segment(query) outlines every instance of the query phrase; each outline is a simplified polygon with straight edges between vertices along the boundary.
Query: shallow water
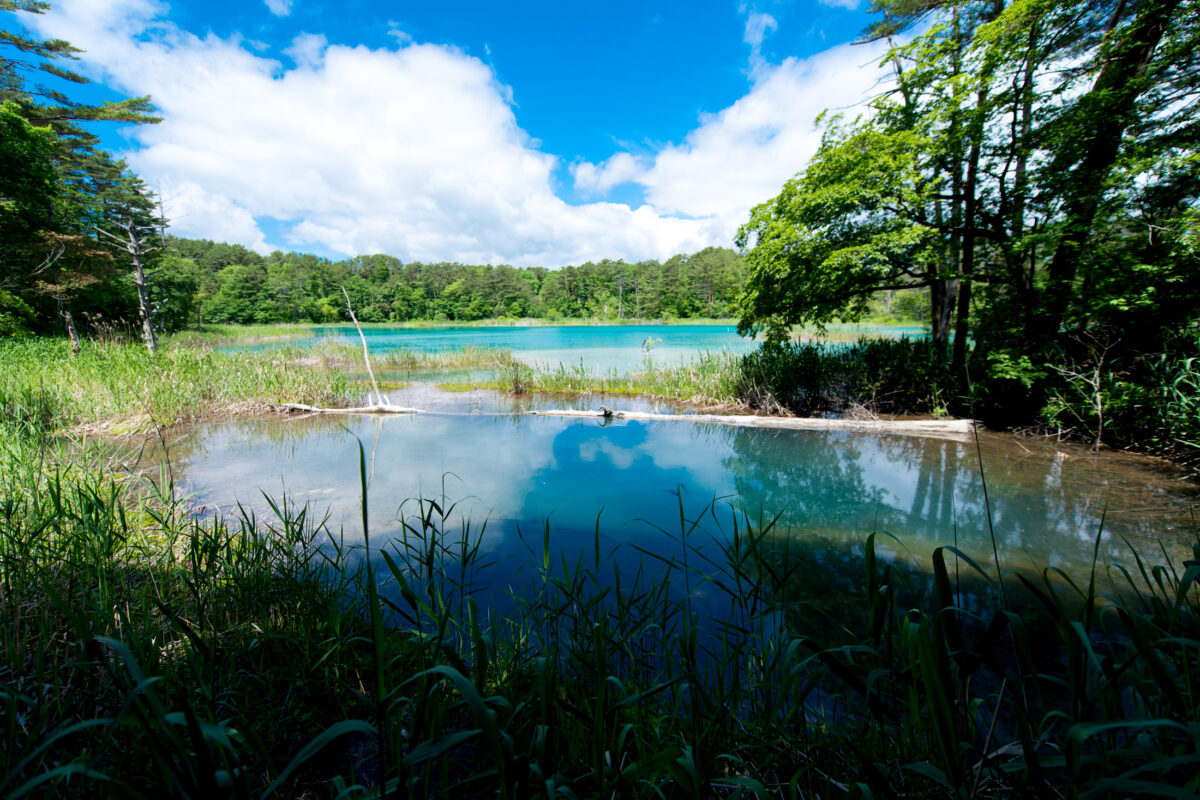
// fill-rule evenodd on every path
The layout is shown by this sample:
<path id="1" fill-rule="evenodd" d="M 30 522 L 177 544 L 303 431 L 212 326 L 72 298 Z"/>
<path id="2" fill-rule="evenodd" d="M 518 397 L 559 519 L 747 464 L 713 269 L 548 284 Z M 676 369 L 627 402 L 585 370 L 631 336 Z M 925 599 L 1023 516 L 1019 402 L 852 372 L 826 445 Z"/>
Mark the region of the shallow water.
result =
<path id="1" fill-rule="evenodd" d="M 457 348 L 486 347 L 509 349 L 517 358 L 532 366 L 572 369 L 582 364 L 589 371 L 626 373 L 642 367 L 647 360 L 658 366 L 670 366 L 689 362 L 702 352 L 743 354 L 755 348 L 759 342 L 738 336 L 735 325 L 655 325 L 500 326 L 477 327 L 457 326 L 410 328 L 369 327 L 363 330 L 370 349 L 405 348 L 420 352 L 440 352 Z M 875 328 L 852 326 L 833 326 L 830 336 L 887 335 L 921 335 L 921 328 Z M 337 337 L 358 343 L 358 334 L 353 327 L 313 327 L 313 339 L 290 339 L 281 344 L 303 346 L 323 337 Z"/>
<path id="2" fill-rule="evenodd" d="M 597 538 L 607 560 L 633 565 L 647 552 L 669 558 L 678 553 L 681 525 L 715 557 L 734 529 L 734 515 L 745 514 L 752 523 L 776 518 L 771 536 L 810 551 L 830 585 L 853 585 L 862 571 L 862 541 L 875 531 L 882 554 L 927 568 L 933 548 L 952 544 L 993 572 L 990 530 L 994 532 L 1002 567 L 1030 573 L 1052 566 L 1076 577 L 1086 575 L 1097 536 L 1101 534 L 1100 560 L 1130 563 L 1129 544 L 1159 563 L 1161 547 L 1178 557 L 1193 539 L 1191 510 L 1200 499 L 1197 488 L 1155 461 L 1118 454 L 1094 455 L 1082 448 L 1004 435 L 982 435 L 978 452 L 974 441 L 877 434 L 749 429 L 684 421 L 649 422 L 524 416 L 513 413 L 534 406 L 564 406 L 561 400 L 509 397 L 486 391 L 448 393 L 420 384 L 407 390 L 406 401 L 432 413 L 389 418 L 329 417 L 239 419 L 194 426 L 167 443 L 177 476 L 204 508 L 229 513 L 239 504 L 269 517 L 265 494 L 316 509 L 350 543 L 361 542 L 359 441 L 367 459 L 372 547 L 404 534 L 399 518 L 416 513 L 415 498 L 443 498 L 456 505 L 449 521 L 456 532 L 468 519 L 492 568 L 482 582 L 505 587 L 532 553 L 541 561 L 542 532 L 548 520 L 555 557 L 591 553 Z M 653 404 L 620 400 L 622 409 L 655 410 Z M 569 405 L 589 409 L 602 400 L 584 397 Z M 988 483 L 986 504 L 979 462 Z"/>

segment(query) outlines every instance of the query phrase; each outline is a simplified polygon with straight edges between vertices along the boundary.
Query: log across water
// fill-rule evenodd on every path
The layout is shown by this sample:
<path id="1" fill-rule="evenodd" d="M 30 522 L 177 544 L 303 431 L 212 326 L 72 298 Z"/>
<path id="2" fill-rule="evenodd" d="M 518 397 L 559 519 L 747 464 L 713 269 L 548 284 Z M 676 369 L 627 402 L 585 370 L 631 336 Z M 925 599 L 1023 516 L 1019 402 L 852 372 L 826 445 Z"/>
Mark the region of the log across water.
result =
<path id="1" fill-rule="evenodd" d="M 975 421 L 968 419 L 938 420 L 869 420 L 785 417 L 725 414 L 668 414 L 645 412 L 622 411 L 603 409 L 599 411 L 559 410 L 552 409 L 523 412 L 530 415 L 649 421 L 683 421 L 763 428 L 824 431 L 839 430 L 945 437 L 967 437 L 974 432 Z"/>

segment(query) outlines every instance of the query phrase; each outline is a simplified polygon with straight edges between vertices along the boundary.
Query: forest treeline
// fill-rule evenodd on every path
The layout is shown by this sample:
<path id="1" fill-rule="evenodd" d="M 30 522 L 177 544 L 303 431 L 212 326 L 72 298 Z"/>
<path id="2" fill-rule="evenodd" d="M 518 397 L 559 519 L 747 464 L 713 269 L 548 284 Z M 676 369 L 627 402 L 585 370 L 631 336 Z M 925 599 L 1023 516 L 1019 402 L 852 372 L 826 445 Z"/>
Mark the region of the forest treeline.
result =
<path id="1" fill-rule="evenodd" d="M 660 319 L 734 316 L 736 299 L 744 285 L 742 258 L 731 249 L 711 247 L 694 254 L 679 254 L 662 261 L 627 262 L 609 259 L 558 268 L 407 262 L 381 253 L 333 261 L 308 254 L 275 252 L 265 257 L 238 245 L 171 237 L 161 266 L 172 287 L 164 324 L 176 328 L 199 321 L 215 323 L 337 322 L 349 320 L 343 286 L 359 319 L 368 322 L 399 322 L 422 320 L 461 322 L 488 319 Z"/>

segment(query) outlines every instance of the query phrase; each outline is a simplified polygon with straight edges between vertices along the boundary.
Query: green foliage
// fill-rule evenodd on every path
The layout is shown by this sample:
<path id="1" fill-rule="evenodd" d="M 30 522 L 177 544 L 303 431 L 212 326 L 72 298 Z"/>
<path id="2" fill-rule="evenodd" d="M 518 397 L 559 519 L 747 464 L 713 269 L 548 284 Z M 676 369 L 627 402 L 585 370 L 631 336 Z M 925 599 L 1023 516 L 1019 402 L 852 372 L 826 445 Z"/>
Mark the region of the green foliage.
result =
<path id="1" fill-rule="evenodd" d="M 21 115 L 19 106 L 7 100 L 0 107 L 0 245 L 6 253 L 4 260 L 8 272 L 13 261 L 10 251 L 27 243 L 34 233 L 50 223 L 57 184 L 57 178 L 53 168 L 54 138 L 49 128 L 34 127 Z M 0 281 L 11 281 L 17 276 L 0 273 Z"/>
<path id="2" fill-rule="evenodd" d="M 892 133 L 867 128 L 850 132 L 835 122 L 827 131 L 821 148 L 803 173 L 787 183 L 778 198 L 756 207 L 737 235 L 738 247 L 745 249 L 749 278 L 741 299 L 742 319 L 738 327 L 745 332 L 764 330 L 774 339 L 785 337 L 792 324 L 824 325 L 836 320 L 854 321 L 867 311 L 867 300 L 874 291 L 921 287 L 930 281 L 932 230 L 893 211 L 896 207 L 920 202 L 913 187 L 918 184 L 919 152 L 928 144 L 918 133 L 907 131 Z"/>
<path id="3" fill-rule="evenodd" d="M 96 225 L 111 232 L 124 223 L 151 224 L 154 205 L 144 184 L 123 163 L 96 147 L 99 138 L 76 123 L 83 121 L 155 122 L 147 97 L 92 106 L 72 100 L 65 92 L 88 79 L 57 64 L 77 57 L 78 50 L 62 40 L 40 40 L 24 35 L 17 17 L 24 13 L 42 14 L 49 6 L 41 2 L 3 2 L 0 12 L 14 16 L 0 37 L 0 205 L 0 288 L 15 294 L 36 314 L 32 327 L 42 332 L 60 328 L 59 314 L 67 310 L 77 319 L 102 314 L 109 322 L 136 314 L 132 289 L 123 285 L 122 274 L 129 265 L 96 242 Z M 26 78 L 34 73 L 53 78 L 54 85 L 30 84 Z M 170 286 L 172 292 L 186 291 L 186 287 Z"/>
<path id="4" fill-rule="evenodd" d="M 0 289 L 0 337 L 22 335 L 29 333 L 35 321 L 35 312 L 23 300 L 10 292 Z"/>
<path id="5" fill-rule="evenodd" d="M 863 339 L 851 344 L 827 344 L 820 342 L 769 342 L 741 359 L 736 392 L 745 404 L 768 411 L 781 409 L 804 415 L 846 412 L 857 407 L 873 413 L 921 413 L 944 414 L 953 401 L 952 385 L 945 352 L 926 339 Z"/>
<path id="6" fill-rule="evenodd" d="M 740 308 L 740 327 L 783 337 L 792 323 L 820 323 L 862 315 L 872 294 L 888 289 L 928 290 L 927 317 L 934 343 L 951 348 L 951 369 L 961 394 L 969 389 L 982 401 L 979 411 L 992 425 L 1048 424 L 1098 442 L 1151 445 L 1160 434 L 1133 423 L 1139 409 L 1164 388 L 1144 364 L 1163 354 L 1190 356 L 1174 339 L 1194 323 L 1200 296 L 1196 240 L 1200 159 L 1196 158 L 1200 37 L 1196 0 L 1000 3 L 966 0 L 938 4 L 882 0 L 874 8 L 883 18 L 864 35 L 893 42 L 882 64 L 893 71 L 895 88 L 872 101 L 872 113 L 851 122 L 829 120 L 820 149 L 806 168 L 785 185 L 778 197 L 755 208 L 738 236 L 750 273 Z M 907 28 L 920 31 L 903 45 L 890 39 Z"/>

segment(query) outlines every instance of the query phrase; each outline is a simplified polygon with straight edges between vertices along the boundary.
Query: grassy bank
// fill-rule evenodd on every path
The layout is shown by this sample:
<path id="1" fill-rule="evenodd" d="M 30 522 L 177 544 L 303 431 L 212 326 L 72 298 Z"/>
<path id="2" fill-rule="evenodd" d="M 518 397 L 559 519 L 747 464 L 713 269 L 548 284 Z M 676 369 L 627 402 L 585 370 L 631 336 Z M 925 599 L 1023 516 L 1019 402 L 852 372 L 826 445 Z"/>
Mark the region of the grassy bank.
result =
<path id="1" fill-rule="evenodd" d="M 56 339 L 0 340 L 0 397 L 39 397 L 55 423 L 64 427 L 100 425 L 119 432 L 166 426 L 210 415 L 282 402 L 297 402 L 319 405 L 343 405 L 355 391 L 342 373 L 296 365 L 267 354 L 239 353 L 217 353 L 201 348 L 167 346 L 153 359 L 138 345 L 113 342 L 84 341 L 79 355 L 72 355 L 67 340 Z"/>
<path id="2" fill-rule="evenodd" d="M 375 368 L 408 371 L 427 371 L 468 367 L 499 367 L 513 362 L 511 351 L 506 348 L 467 345 L 435 351 L 418 350 L 406 347 L 392 347 L 371 350 L 371 363 Z M 272 358 L 296 364 L 318 364 L 330 367 L 341 367 L 362 370 L 364 366 L 362 346 L 356 340 L 325 336 L 306 346 L 282 346 L 271 351 Z"/>
<path id="3" fill-rule="evenodd" d="M 65 447 L 56 432 L 107 411 L 128 414 L 144 405 L 116 397 L 112 386 L 136 386 L 162 410 L 200 409 L 208 396 L 160 386 L 205 378 L 210 391 L 263 400 L 282 387 L 267 358 L 229 361 L 185 350 L 142 365 L 135 347 L 87 350 L 76 359 L 46 342 L 3 346 L 0 394 L 0 793 L 6 796 L 235 797 L 954 797 L 1183 795 L 1200 791 L 1200 553 L 1184 564 L 1130 562 L 1077 585 L 1050 568 L 1036 582 L 998 575 L 939 548 L 924 571 L 913 573 L 887 561 L 875 535 L 864 537 L 859 586 L 836 599 L 800 593 L 827 569 L 786 536 L 718 507 L 693 520 L 680 513 L 679 557 L 644 556 L 640 570 L 621 573 L 597 541 L 580 558 L 560 559 L 555 530 L 525 531 L 531 554 L 509 610 L 494 614 L 473 596 L 489 559 L 481 547 L 483 524 L 456 521 L 452 500 L 438 498 L 407 505 L 404 536 L 370 559 L 321 522 L 320 510 L 275 502 L 272 518 L 196 519 L 166 480 L 144 481 L 86 451 Z M 720 600 L 721 616 L 702 618 L 699 597 Z M 1006 597 L 1018 584 L 1035 605 L 1019 608 Z M 701 544 L 714 532 L 721 548 Z"/>

